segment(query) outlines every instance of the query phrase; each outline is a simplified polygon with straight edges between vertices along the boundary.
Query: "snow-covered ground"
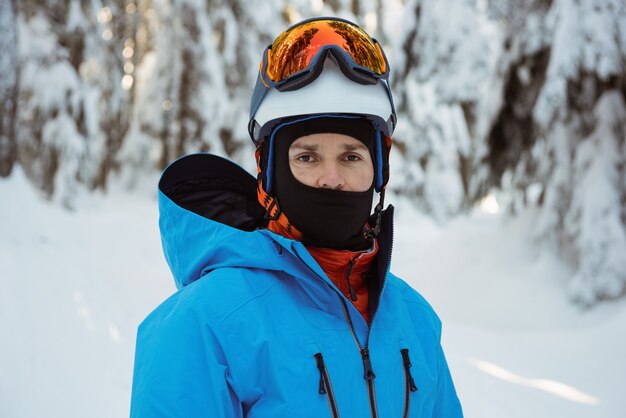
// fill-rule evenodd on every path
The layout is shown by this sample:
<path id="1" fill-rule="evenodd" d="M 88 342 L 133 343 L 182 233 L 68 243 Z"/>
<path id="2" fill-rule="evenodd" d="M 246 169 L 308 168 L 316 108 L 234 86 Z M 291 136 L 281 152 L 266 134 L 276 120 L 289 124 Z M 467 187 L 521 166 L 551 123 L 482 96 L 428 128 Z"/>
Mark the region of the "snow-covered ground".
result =
<path id="1" fill-rule="evenodd" d="M 59 417 L 123 417 L 128 415 L 136 327 L 146 314 L 175 289 L 162 255 L 157 225 L 156 195 L 112 189 L 107 196 L 93 195 L 79 199 L 73 213 L 41 200 L 17 168 L 10 179 L 0 179 L 0 418 Z M 554 254 L 530 238 L 535 215 L 531 211 L 515 219 L 476 211 L 440 227 L 410 208 L 406 202 L 397 201 L 395 256 L 392 268 L 428 298 L 444 320 L 444 345 L 467 418 L 620 418 L 626 416 L 626 301 L 614 302 L 583 313 L 567 302 L 564 289 L 570 270 Z"/>

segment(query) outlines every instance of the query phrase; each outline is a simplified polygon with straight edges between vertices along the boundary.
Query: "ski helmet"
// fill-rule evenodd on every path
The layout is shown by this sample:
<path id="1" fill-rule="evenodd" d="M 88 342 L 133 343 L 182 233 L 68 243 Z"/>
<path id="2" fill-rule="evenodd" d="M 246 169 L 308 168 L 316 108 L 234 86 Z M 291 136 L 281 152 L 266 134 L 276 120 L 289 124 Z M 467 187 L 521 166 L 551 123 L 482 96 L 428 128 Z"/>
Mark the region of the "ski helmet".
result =
<path id="1" fill-rule="evenodd" d="M 248 129 L 252 140 L 257 147 L 257 158 L 259 174 L 258 196 L 260 202 L 266 209 L 266 217 L 271 220 L 283 220 L 287 227 L 292 228 L 280 209 L 267 180 L 272 168 L 267 166 L 269 150 L 276 133 L 283 125 L 314 118 L 354 118 L 365 119 L 372 124 L 375 140 L 373 160 L 375 172 L 374 189 L 381 194 L 381 201 L 377 207 L 378 215 L 382 207 L 382 200 L 389 173 L 388 163 L 391 138 L 396 122 L 396 114 L 388 81 L 389 67 L 384 52 L 378 43 L 354 23 L 339 18 L 318 18 L 304 21 L 293 26 L 281 34 L 265 51 L 251 101 Z"/>

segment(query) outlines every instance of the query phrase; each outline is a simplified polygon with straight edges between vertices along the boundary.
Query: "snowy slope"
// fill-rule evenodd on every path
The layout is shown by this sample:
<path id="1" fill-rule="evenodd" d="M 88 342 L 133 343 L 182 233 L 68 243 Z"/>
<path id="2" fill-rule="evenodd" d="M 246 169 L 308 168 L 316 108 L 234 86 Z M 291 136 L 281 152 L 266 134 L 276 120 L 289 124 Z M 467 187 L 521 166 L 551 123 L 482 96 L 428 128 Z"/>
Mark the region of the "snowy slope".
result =
<path id="1" fill-rule="evenodd" d="M 571 273 L 566 265 L 555 254 L 533 241 L 532 230 L 538 214 L 529 212 L 513 220 L 477 211 L 471 215 L 457 218 L 443 228 L 435 226 L 427 219 L 414 214 L 409 205 L 400 205 L 397 230 L 396 259 L 392 268 L 404 277 L 430 301 L 444 321 L 444 347 L 468 418 L 583 418 L 620 418 L 626 416 L 626 302 L 606 304 L 591 311 L 583 311 L 569 302 L 563 290 Z"/>
<path id="2" fill-rule="evenodd" d="M 0 418 L 58 417 L 121 417 L 128 416 L 135 329 L 144 316 L 175 289 L 162 255 L 157 227 L 157 207 L 155 195 L 132 194 L 113 188 L 107 196 L 90 196 L 78 199 L 74 213 L 42 201 L 17 168 L 12 177 L 0 180 L 0 333 Z M 581 312 L 567 303 L 563 288 L 571 271 L 553 254 L 535 244 L 530 237 L 535 214 L 527 213 L 513 221 L 480 212 L 458 218 L 441 228 L 412 209 L 408 203 L 396 199 L 397 209 L 394 271 L 407 279 L 429 299 L 444 320 L 444 344 L 467 418 L 583 418 L 619 418 L 625 415 L 626 361 L 626 302 L 607 304 L 589 312 Z"/>
<path id="3" fill-rule="evenodd" d="M 2 288 L 0 295 L 0 329 L 2 333 L 0 348 L 0 417 L 128 417 L 128 408 L 136 324 L 174 288 L 160 253 L 160 243 L 156 223 L 157 216 L 156 199 L 134 198 L 116 195 L 107 200 L 97 196 L 80 203 L 81 211 L 72 213 L 40 201 L 18 169 L 11 179 L 0 181 L 0 273 Z"/>

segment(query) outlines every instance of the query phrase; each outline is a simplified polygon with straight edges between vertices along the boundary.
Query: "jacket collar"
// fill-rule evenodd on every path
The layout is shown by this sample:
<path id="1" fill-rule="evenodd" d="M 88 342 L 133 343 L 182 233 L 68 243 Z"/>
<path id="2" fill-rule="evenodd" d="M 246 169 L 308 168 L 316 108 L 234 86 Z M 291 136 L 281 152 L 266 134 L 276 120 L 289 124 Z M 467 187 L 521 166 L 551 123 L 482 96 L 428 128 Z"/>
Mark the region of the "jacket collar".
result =
<path id="1" fill-rule="evenodd" d="M 159 183 L 159 224 L 164 252 L 178 288 L 188 285 L 213 269 L 220 267 L 244 267 L 268 270 L 285 271 L 286 265 L 276 265 L 274 254 L 288 251 L 306 264 L 308 268 L 330 283 L 324 272 L 300 242 L 279 235 L 265 229 L 266 222 L 263 218 L 264 210 L 258 203 L 256 193 L 257 180 L 236 164 L 215 155 L 202 153 L 189 155 L 176 160 L 166 168 Z M 392 220 L 393 208 L 391 205 L 382 215 L 382 231 L 379 237 L 379 253 L 376 260 L 377 278 L 374 288 L 378 295 L 382 289 L 384 277 L 388 269 L 391 255 Z M 290 265 L 293 270 L 299 267 Z"/>

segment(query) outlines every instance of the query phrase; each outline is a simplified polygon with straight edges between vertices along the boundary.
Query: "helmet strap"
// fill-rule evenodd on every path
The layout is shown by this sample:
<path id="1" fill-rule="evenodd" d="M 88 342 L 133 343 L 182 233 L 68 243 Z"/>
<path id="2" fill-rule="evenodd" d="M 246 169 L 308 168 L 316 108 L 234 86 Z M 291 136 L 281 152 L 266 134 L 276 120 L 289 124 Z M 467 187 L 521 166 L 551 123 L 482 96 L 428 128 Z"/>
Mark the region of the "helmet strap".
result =
<path id="1" fill-rule="evenodd" d="M 373 242 L 376 239 L 380 232 L 381 226 L 381 222 L 382 214 L 384 203 L 385 189 L 383 188 L 380 193 L 379 203 L 376 206 L 372 217 L 374 220 L 374 225 L 370 227 L 367 223 L 363 228 L 363 232 L 367 239 Z"/>

